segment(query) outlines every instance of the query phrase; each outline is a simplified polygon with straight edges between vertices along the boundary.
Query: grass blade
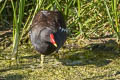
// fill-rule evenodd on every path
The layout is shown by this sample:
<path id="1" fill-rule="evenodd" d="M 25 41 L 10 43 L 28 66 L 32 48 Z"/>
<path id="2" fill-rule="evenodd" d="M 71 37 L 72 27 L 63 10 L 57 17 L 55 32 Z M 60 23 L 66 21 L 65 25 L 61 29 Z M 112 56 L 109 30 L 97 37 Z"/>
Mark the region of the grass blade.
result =
<path id="1" fill-rule="evenodd" d="M 118 39 L 120 39 L 120 36 L 118 32 L 117 31 L 116 27 L 114 26 L 114 22 L 110 14 L 110 13 L 109 9 L 105 0 L 104 1 L 104 2 L 106 9 L 109 19 L 110 23 L 111 24 L 113 29 L 117 35 Z"/>

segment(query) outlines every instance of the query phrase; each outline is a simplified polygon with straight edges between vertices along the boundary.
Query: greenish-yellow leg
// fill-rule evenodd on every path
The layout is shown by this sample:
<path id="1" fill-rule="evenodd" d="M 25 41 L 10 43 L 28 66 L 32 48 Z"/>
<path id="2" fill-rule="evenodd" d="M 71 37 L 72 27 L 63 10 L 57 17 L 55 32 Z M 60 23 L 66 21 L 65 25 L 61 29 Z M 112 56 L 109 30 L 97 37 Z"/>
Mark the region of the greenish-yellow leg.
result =
<path id="1" fill-rule="evenodd" d="M 42 53 L 41 56 L 40 64 L 43 68 L 44 56 Z"/>

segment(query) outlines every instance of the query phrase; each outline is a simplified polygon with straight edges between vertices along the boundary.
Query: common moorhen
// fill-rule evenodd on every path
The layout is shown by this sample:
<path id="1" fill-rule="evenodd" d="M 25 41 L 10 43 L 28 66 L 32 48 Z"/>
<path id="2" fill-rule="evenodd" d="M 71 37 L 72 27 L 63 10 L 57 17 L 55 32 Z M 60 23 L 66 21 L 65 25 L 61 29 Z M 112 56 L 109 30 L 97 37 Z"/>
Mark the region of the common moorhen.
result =
<path id="1" fill-rule="evenodd" d="M 42 55 L 48 55 L 55 51 L 58 51 L 64 43 L 66 40 L 67 35 L 67 31 L 63 15 L 62 16 L 61 12 L 57 11 L 51 11 L 41 10 L 43 11 L 39 11 L 35 16 L 32 23 L 30 33 L 30 37 L 32 44 L 36 50 L 40 53 L 41 53 L 41 66 L 43 63 L 44 56 Z"/>

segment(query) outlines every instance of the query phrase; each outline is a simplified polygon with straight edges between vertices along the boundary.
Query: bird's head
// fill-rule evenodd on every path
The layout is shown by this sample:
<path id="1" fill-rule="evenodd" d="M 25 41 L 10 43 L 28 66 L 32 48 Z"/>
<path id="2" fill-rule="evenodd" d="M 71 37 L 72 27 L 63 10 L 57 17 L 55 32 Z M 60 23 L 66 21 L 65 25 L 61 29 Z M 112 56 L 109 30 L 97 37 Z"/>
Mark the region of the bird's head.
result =
<path id="1" fill-rule="evenodd" d="M 56 43 L 54 33 L 53 35 L 54 31 L 51 29 L 47 28 L 47 29 L 42 30 L 41 35 L 41 39 L 44 41 L 52 43 L 56 48 L 57 46 L 57 44 Z"/>

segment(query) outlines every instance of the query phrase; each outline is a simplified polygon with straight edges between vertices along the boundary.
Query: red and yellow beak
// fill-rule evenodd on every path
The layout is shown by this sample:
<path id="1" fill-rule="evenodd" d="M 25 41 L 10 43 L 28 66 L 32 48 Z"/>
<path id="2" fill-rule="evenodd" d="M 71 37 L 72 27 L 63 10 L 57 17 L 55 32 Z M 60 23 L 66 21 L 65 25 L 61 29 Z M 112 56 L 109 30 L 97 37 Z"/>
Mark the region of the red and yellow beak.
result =
<path id="1" fill-rule="evenodd" d="M 57 46 L 57 45 L 55 41 L 54 36 L 53 34 L 50 34 L 50 41 L 56 48 Z"/>
<path id="2" fill-rule="evenodd" d="M 57 44 L 56 43 L 52 45 L 56 46 L 54 47 L 57 47 Z"/>

